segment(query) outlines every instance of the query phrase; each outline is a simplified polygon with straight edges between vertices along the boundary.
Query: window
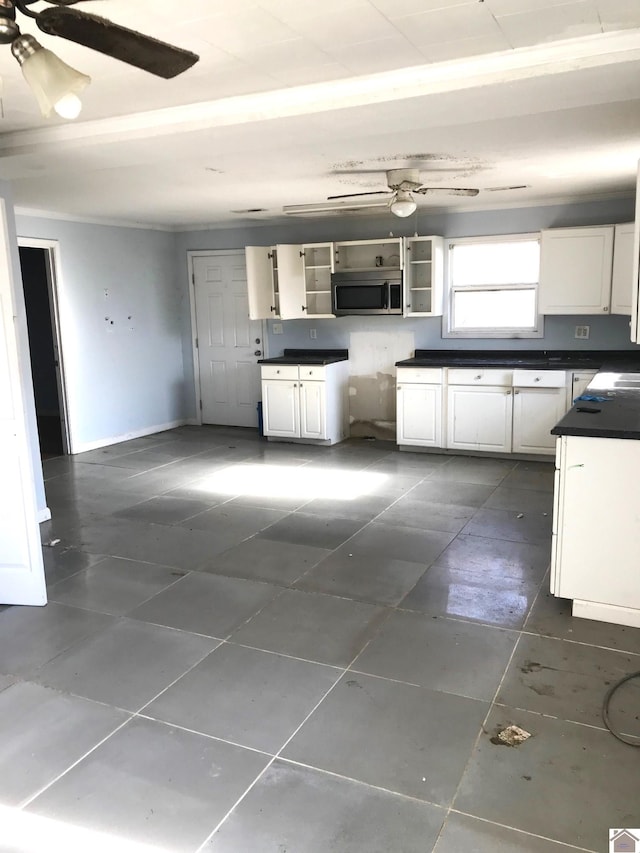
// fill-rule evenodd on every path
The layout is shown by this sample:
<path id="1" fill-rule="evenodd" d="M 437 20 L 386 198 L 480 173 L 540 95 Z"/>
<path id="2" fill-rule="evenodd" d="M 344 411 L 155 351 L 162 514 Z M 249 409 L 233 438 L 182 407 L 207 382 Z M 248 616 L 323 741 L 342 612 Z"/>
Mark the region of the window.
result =
<path id="1" fill-rule="evenodd" d="M 464 337 L 542 337 L 542 321 L 537 309 L 540 245 L 538 235 L 520 235 L 513 237 L 475 238 L 450 242 L 449 261 L 449 301 L 445 335 Z"/>

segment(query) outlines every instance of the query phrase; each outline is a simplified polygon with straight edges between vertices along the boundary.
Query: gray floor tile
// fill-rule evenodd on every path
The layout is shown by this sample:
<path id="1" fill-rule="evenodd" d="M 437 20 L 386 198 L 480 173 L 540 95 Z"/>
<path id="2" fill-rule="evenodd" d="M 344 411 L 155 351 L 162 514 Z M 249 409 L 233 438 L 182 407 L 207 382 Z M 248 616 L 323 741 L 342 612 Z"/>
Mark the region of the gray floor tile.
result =
<path id="1" fill-rule="evenodd" d="M 497 579 L 503 576 L 532 581 L 541 580 L 549 566 L 550 556 L 550 542 L 543 544 L 518 542 L 465 534 L 461 534 L 441 553 L 435 565 L 482 572 L 491 575 Z"/>
<path id="2" fill-rule="evenodd" d="M 515 461 L 467 456 L 451 456 L 449 464 L 435 470 L 431 479 L 453 482 L 469 483 L 497 487 L 515 467 Z"/>
<path id="3" fill-rule="evenodd" d="M 104 613 L 115 615 L 125 614 L 160 591 L 184 576 L 184 572 L 165 567 L 114 557 L 107 557 L 85 570 L 52 586 L 49 591 L 50 600 Z"/>
<path id="4" fill-rule="evenodd" d="M 211 508 L 211 501 L 173 496 L 161 495 L 134 505 L 114 513 L 115 516 L 129 519 L 162 524 L 177 524 L 187 519 Z"/>
<path id="5" fill-rule="evenodd" d="M 223 639 L 269 603 L 281 590 L 277 587 L 256 581 L 203 574 L 191 574 L 157 595 L 130 613 L 131 618 Z"/>
<path id="6" fill-rule="evenodd" d="M 545 586 L 536 600 L 525 623 L 525 631 L 553 637 L 568 639 L 603 647 L 622 650 L 640 654 L 640 628 L 627 627 L 588 619 L 576 618 L 571 615 L 572 601 L 567 599 L 557 598 L 548 592 L 548 580 L 544 581 Z"/>
<path id="7" fill-rule="evenodd" d="M 177 525 L 172 526 L 139 522 L 123 519 L 105 517 L 84 528 L 76 544 L 89 552 L 138 560 L 174 567 L 188 571 L 196 570 L 210 562 L 212 558 L 237 542 L 234 538 L 229 539 L 208 531 L 192 530 Z"/>
<path id="8" fill-rule="evenodd" d="M 506 510 L 486 508 L 480 508 L 465 527 L 463 532 L 467 534 L 528 543 L 547 543 L 551 541 L 552 515 L 539 512 L 525 513 L 513 510 Z"/>
<path id="9" fill-rule="evenodd" d="M 42 548 L 46 580 L 49 587 L 81 571 L 90 567 L 102 559 L 101 555 L 88 554 L 74 548 L 53 546 Z"/>
<path id="10" fill-rule="evenodd" d="M 415 499 L 411 493 L 383 512 L 376 520 L 381 523 L 397 525 L 401 527 L 436 530 L 457 534 L 469 522 L 476 511 L 475 507 L 468 507 L 458 504 L 449 504 L 429 502 Z"/>
<path id="11" fill-rule="evenodd" d="M 450 616 L 510 628 L 521 628 L 536 597 L 540 585 L 539 580 L 530 581 L 516 577 L 504 576 L 500 571 L 496 577 L 489 565 L 486 572 L 480 569 L 468 570 L 434 565 L 425 572 L 414 587 L 398 606 L 404 609 L 418 611 L 434 616 Z"/>
<path id="12" fill-rule="evenodd" d="M 432 853 L 462 853 L 467 850 L 471 853 L 569 853 L 576 848 L 514 830 L 492 823 L 452 812 L 448 817 L 443 831 Z M 544 834 L 544 826 L 541 825 L 539 834 Z M 508 816 L 504 814 L 503 819 L 508 821 Z"/>
<path id="13" fill-rule="evenodd" d="M 348 519 L 365 523 L 375 518 L 381 513 L 385 511 L 396 498 L 391 495 L 364 495 L 354 500 L 345 500 L 339 501 L 334 498 L 315 499 L 305 504 L 302 511 L 306 514 L 334 517 L 338 515 L 343 519 Z"/>
<path id="14" fill-rule="evenodd" d="M 0 673 L 27 676 L 43 664 L 80 640 L 95 634 L 113 623 L 115 618 L 106 615 L 87 611 L 52 602 L 43 608 L 35 607 L 13 607 L 0 614 Z"/>
<path id="15" fill-rule="evenodd" d="M 391 474 L 399 474 L 423 478 L 430 476 L 433 472 L 450 463 L 451 457 L 443 454 L 397 451 L 374 463 L 370 466 L 370 470 Z"/>
<path id="16" fill-rule="evenodd" d="M 288 516 L 288 511 L 272 509 L 261 507 L 241 507 L 229 502 L 222 505 L 214 507 L 183 522 L 182 526 L 191 530 L 201 530 L 213 534 L 230 547 L 269 527 Z"/>
<path id="17" fill-rule="evenodd" d="M 507 705 L 596 726 L 602 726 L 602 702 L 609 687 L 626 675 L 640 670 L 640 656 L 556 639 L 524 635 L 519 642 L 516 652 L 502 684 L 496 701 Z M 640 735 L 640 724 L 638 720 L 640 705 L 640 680 L 634 680 L 618 693 L 612 708 L 612 721 L 617 729 L 629 734 Z"/>
<path id="18" fill-rule="evenodd" d="M 474 507 L 481 507 L 495 490 L 495 486 L 430 478 L 416 486 L 411 493 L 411 497 L 428 502 L 433 502 Z"/>
<path id="19" fill-rule="evenodd" d="M 498 628 L 445 619 L 428 617 L 417 613 L 395 612 L 388 620 L 352 665 L 352 670 L 406 682 L 477 699 L 492 700 L 515 645 L 518 635 Z"/>
<path id="20" fill-rule="evenodd" d="M 329 554 L 330 550 L 260 538 L 252 538 L 233 547 L 214 559 L 206 568 L 207 572 L 234 577 L 253 579 L 288 586 Z"/>
<path id="21" fill-rule="evenodd" d="M 411 529 L 373 522 L 348 542 L 348 552 L 360 556 L 367 554 L 374 554 L 404 561 L 421 563 L 426 567 L 434 562 L 454 538 L 454 534 L 439 531 Z"/>
<path id="22" fill-rule="evenodd" d="M 36 794 L 115 729 L 129 717 L 125 712 L 27 682 L 18 682 L 0 693 L 0 802 L 7 805 L 16 805 L 23 800 Z"/>
<path id="23" fill-rule="evenodd" d="M 32 677 L 38 683 L 131 711 L 136 711 L 208 654 L 218 644 L 215 640 L 123 618 L 110 627 L 86 641 L 71 648 L 40 668 Z"/>
<path id="24" fill-rule="evenodd" d="M 232 641 L 253 647 L 337 666 L 347 666 L 375 633 L 388 615 L 388 611 L 380 607 L 336 597 L 293 590 L 285 590 L 259 613 L 232 635 Z"/>
<path id="25" fill-rule="evenodd" d="M 439 805 L 448 805 L 453 797 L 488 707 L 487 703 L 423 688 L 347 672 L 286 748 L 283 757 Z"/>
<path id="26" fill-rule="evenodd" d="M 373 789 L 365 785 L 329 776 L 318 771 L 276 761 L 266 772 L 243 801 L 228 818 L 204 849 L 203 853 L 237 853 L 244 850 L 254 853 L 326 853 L 333 850 L 342 853 L 425 853 L 431 849 L 444 818 L 443 810 L 431 805 Z"/>
<path id="27" fill-rule="evenodd" d="M 224 643 L 147 707 L 144 714 L 172 723 L 242 745 L 276 754 L 341 674 L 342 670 Z"/>
<path id="28" fill-rule="evenodd" d="M 118 839 L 154 846 L 172 853 L 192 853 L 202 844 L 238 798 L 266 765 L 268 758 L 260 754 L 148 720 L 137 719 L 130 722 L 30 804 L 28 812 L 111 835 L 114 850 L 118 849 Z"/>
<path id="29" fill-rule="evenodd" d="M 548 462 L 519 462 L 514 470 L 506 476 L 502 484 L 505 487 L 513 488 L 528 489 L 553 493 L 554 483 L 554 463 L 550 461 Z"/>
<path id="30" fill-rule="evenodd" d="M 296 512 L 277 522 L 260 534 L 258 537 L 327 549 L 332 549 L 336 548 L 356 533 L 364 524 L 363 520 L 345 519 L 338 515 L 314 515 L 303 512 Z"/>
<path id="31" fill-rule="evenodd" d="M 511 827 L 536 834 L 543 830 L 545 837 L 594 851 L 602 851 L 606 843 L 608 828 L 632 825 L 638 814 L 637 792 L 640 788 L 640 767 L 635 750 L 619 742 L 608 732 L 523 711 L 498 707 L 492 711 L 480 740 L 472 756 L 454 804 L 456 809 L 475 816 L 500 823 L 508 822 Z M 516 724 L 533 735 L 517 748 L 495 745 L 490 741 L 497 731 L 509 724 Z"/>
<path id="32" fill-rule="evenodd" d="M 351 554 L 348 544 L 332 553 L 309 571 L 295 584 L 296 588 L 346 597 L 378 604 L 397 605 L 425 571 L 424 564 L 403 561 L 373 554 Z"/>
<path id="33" fill-rule="evenodd" d="M 513 511 L 517 513 L 523 513 L 526 515 L 551 516 L 553 509 L 553 496 L 550 492 L 515 488 L 502 485 L 496 488 L 484 504 L 484 507 L 489 508 Z"/>

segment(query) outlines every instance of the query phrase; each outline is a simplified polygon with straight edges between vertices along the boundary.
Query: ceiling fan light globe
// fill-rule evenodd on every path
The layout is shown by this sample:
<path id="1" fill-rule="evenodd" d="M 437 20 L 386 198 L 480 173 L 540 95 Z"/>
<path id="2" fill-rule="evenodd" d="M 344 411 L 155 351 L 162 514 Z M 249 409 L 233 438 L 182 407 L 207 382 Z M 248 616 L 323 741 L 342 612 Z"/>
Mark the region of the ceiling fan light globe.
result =
<path id="1" fill-rule="evenodd" d="M 404 218 L 408 217 L 416 211 L 417 205 L 410 192 L 402 191 L 398 191 L 390 206 L 390 209 L 393 214 L 399 217 Z"/>
<path id="2" fill-rule="evenodd" d="M 35 96 L 43 116 L 48 118 L 55 112 L 65 118 L 76 118 L 80 111 L 81 104 L 78 94 L 91 82 L 91 78 L 68 65 L 52 52 L 42 47 L 32 36 L 22 35 L 12 43 L 12 52 L 20 64 L 24 78 Z"/>

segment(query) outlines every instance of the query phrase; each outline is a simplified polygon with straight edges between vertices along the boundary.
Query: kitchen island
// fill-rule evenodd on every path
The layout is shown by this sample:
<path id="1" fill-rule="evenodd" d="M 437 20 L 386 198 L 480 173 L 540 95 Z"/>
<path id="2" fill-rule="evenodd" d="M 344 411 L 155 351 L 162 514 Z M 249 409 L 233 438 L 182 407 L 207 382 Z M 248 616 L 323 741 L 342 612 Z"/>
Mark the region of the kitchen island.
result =
<path id="1" fill-rule="evenodd" d="M 573 615 L 617 624 L 640 627 L 640 560 L 637 555 L 640 538 L 640 371 L 634 363 L 617 362 L 604 364 L 584 394 L 592 399 L 578 401 L 551 431 L 557 436 L 550 590 L 552 594 L 573 600 Z"/>

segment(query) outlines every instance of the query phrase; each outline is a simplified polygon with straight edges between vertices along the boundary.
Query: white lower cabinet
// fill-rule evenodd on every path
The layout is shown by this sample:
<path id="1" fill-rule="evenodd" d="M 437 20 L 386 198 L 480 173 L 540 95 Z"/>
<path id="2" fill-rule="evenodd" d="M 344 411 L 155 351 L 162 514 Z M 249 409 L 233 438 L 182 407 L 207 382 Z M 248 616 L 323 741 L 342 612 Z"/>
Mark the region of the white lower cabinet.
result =
<path id="1" fill-rule="evenodd" d="M 560 597 L 573 599 L 573 614 L 587 618 L 640 627 L 640 564 L 637 557 L 637 543 L 640 538 L 639 490 L 635 483 L 625 486 L 628 472 L 640 470 L 640 440 L 574 436 L 558 437 L 552 539 L 551 592 Z"/>
<path id="2" fill-rule="evenodd" d="M 397 373 L 397 445 L 484 452 L 553 455 L 555 448 L 555 438 L 550 431 L 571 406 L 570 383 L 571 375 L 563 370 L 439 368 L 400 368 Z M 591 374 L 576 374 L 575 387 L 589 380 Z"/>
<path id="3" fill-rule="evenodd" d="M 511 452 L 512 397 L 511 389 L 505 387 L 449 385 L 447 396 L 448 403 L 447 420 L 447 447 L 453 449 L 476 450 L 498 452 Z"/>
<path id="4" fill-rule="evenodd" d="M 410 446 L 443 447 L 443 398 L 442 369 L 405 369 L 399 368 L 397 372 L 397 444 Z"/>
<path id="5" fill-rule="evenodd" d="M 292 365 L 277 366 L 262 365 L 263 433 L 269 438 L 282 439 L 312 443 L 334 444 L 348 437 L 348 365 L 346 361 L 322 366 Z"/>

